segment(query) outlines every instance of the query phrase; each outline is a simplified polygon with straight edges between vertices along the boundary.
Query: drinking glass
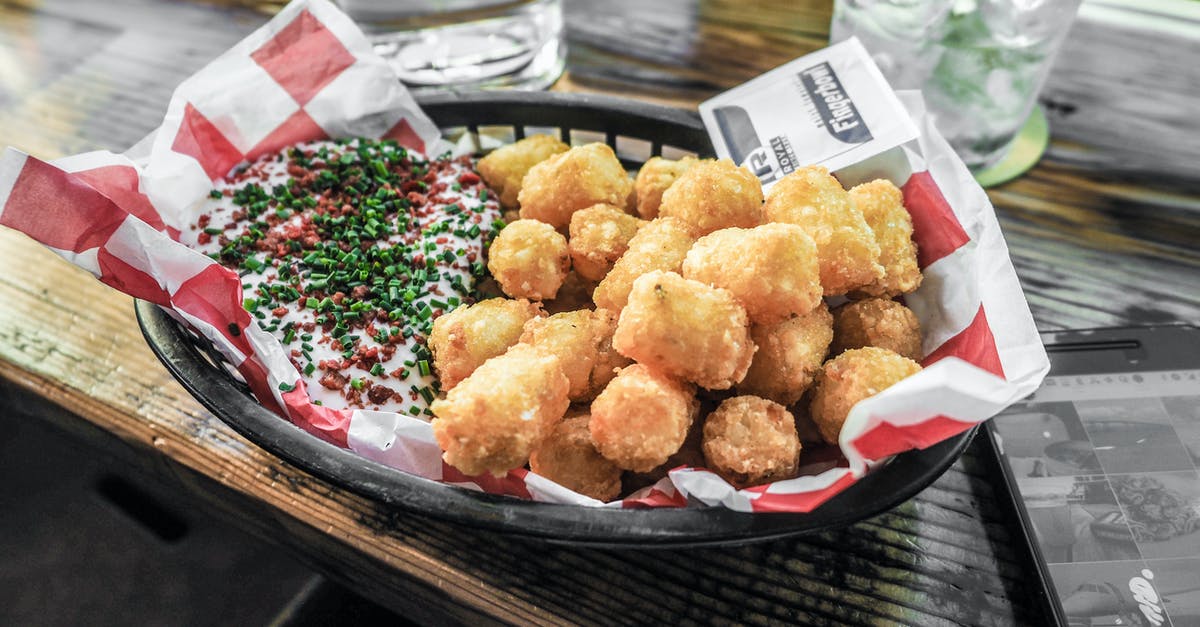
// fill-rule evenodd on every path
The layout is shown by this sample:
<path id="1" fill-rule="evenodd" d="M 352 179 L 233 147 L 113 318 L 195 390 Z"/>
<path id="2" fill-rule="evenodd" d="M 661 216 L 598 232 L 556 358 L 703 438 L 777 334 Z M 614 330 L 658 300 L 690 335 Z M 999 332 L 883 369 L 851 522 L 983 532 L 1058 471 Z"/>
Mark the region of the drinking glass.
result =
<path id="1" fill-rule="evenodd" d="M 371 40 L 377 52 L 391 63 L 403 82 L 417 92 L 448 88 L 471 89 L 504 88 L 535 90 L 549 87 L 562 74 L 566 56 L 561 0 L 336 0 L 342 10 L 360 26 Z"/>
<path id="2" fill-rule="evenodd" d="M 831 28 L 831 42 L 857 35 L 895 89 L 920 89 L 940 131 L 967 165 L 977 171 L 999 162 L 1031 115 L 1054 57 L 1082 0 L 836 0 Z"/>

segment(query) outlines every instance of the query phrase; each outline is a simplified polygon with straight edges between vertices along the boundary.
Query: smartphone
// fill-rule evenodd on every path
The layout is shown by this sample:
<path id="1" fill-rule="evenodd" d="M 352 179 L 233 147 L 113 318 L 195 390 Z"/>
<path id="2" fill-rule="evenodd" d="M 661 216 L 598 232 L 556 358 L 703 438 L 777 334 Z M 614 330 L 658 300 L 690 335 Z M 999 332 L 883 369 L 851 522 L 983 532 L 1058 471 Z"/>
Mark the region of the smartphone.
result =
<path id="1" fill-rule="evenodd" d="M 996 454 L 1034 560 L 1049 615 L 1061 625 L 1181 626 L 1200 625 L 1200 422 L 1200 327 L 1174 325 L 1056 332 L 1042 334 L 1052 367 L 1038 391 L 993 418 L 983 432 Z"/>

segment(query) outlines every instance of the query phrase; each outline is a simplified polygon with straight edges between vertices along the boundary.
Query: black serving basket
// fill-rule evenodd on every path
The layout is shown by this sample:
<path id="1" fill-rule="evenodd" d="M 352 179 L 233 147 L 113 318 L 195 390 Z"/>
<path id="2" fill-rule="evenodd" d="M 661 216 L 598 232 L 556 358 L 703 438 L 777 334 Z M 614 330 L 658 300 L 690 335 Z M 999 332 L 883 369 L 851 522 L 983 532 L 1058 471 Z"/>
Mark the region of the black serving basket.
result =
<path id="1" fill-rule="evenodd" d="M 885 511 L 910 498 L 941 475 L 959 456 L 975 434 L 975 428 L 928 448 L 899 454 L 885 467 L 865 477 L 811 513 L 740 513 L 722 507 L 641 509 L 597 508 L 536 502 L 474 491 L 432 481 L 379 464 L 312 436 L 259 404 L 244 385 L 231 376 L 210 347 L 150 302 L 138 301 L 135 308 L 142 331 L 153 351 L 178 381 L 209 410 L 255 444 L 320 478 L 381 503 L 462 524 L 563 543 L 602 546 L 670 547 L 736 543 L 805 533 L 847 525 Z M 515 138 L 556 128 L 564 141 L 606 141 L 631 168 L 653 155 L 672 155 L 678 152 L 712 156 L 712 145 L 697 115 L 687 111 L 608 97 L 532 92 L 443 93 L 420 101 L 424 110 L 449 136 L 464 131 L 496 133 Z"/>

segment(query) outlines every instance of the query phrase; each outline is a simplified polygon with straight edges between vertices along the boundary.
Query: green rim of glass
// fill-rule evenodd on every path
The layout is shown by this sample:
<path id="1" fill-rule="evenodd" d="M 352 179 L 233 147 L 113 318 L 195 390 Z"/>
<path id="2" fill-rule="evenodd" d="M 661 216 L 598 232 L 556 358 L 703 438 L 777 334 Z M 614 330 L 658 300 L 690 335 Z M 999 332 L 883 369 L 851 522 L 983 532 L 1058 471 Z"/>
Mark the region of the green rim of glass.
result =
<path id="1" fill-rule="evenodd" d="M 1012 180 L 1028 171 L 1038 162 L 1047 149 L 1049 141 L 1048 124 L 1042 107 L 1038 105 L 1034 109 L 1010 145 L 1006 154 L 1000 161 L 993 165 L 973 172 L 973 176 L 980 185 L 986 188 L 996 186 Z"/>

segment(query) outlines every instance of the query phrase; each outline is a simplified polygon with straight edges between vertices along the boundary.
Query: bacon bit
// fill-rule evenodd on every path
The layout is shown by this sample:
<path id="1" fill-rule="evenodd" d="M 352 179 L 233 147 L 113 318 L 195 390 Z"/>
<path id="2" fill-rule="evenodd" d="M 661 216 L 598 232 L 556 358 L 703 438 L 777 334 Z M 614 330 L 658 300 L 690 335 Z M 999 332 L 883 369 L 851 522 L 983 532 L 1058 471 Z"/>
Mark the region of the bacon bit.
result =
<path id="1" fill-rule="evenodd" d="M 353 288 L 351 293 L 351 297 L 356 300 L 363 300 L 368 296 L 370 292 L 370 288 L 364 285 L 360 285 Z"/>
<path id="2" fill-rule="evenodd" d="M 336 292 L 330 297 L 333 303 L 340 305 L 342 304 L 346 296 L 344 292 L 339 291 Z"/>
<path id="3" fill-rule="evenodd" d="M 282 306 L 276 308 L 271 311 L 272 315 L 277 318 L 281 318 L 288 313 L 288 309 Z"/>
<path id="4" fill-rule="evenodd" d="M 203 245 L 209 244 L 212 240 L 212 236 L 205 232 L 201 231 L 197 236 L 197 240 L 198 244 Z"/>
<path id="5" fill-rule="evenodd" d="M 330 371 L 321 377 L 320 384 L 324 387 L 331 390 L 340 390 L 344 388 L 347 382 L 346 377 L 339 372 L 335 371 Z M 323 360 L 321 368 L 325 368 Z"/>
<path id="6" fill-rule="evenodd" d="M 388 401 L 396 393 L 388 387 L 381 385 L 371 385 L 367 393 L 368 399 L 373 403 L 380 405 Z"/>
<path id="7" fill-rule="evenodd" d="M 407 192 L 406 198 L 415 206 L 424 206 L 427 202 L 426 196 L 422 194 L 415 191 Z"/>
<path id="8" fill-rule="evenodd" d="M 208 226 L 212 217 L 208 214 L 203 214 L 198 217 L 197 223 L 197 228 L 202 229 Z"/>
<path id="9" fill-rule="evenodd" d="M 475 172 L 465 172 L 459 176 L 458 181 L 460 184 L 465 186 L 479 183 L 481 179 Z"/>
<path id="10" fill-rule="evenodd" d="M 299 349 L 293 349 L 290 351 L 292 357 L 297 358 L 301 357 L 304 353 Z"/>
<path id="11" fill-rule="evenodd" d="M 308 321 L 302 324 L 301 327 L 304 331 L 312 333 L 315 330 L 316 326 L 315 322 Z"/>
<path id="12" fill-rule="evenodd" d="M 308 169 L 294 163 L 290 163 L 287 168 L 287 171 L 290 176 L 297 178 L 301 178 L 309 173 Z"/>

